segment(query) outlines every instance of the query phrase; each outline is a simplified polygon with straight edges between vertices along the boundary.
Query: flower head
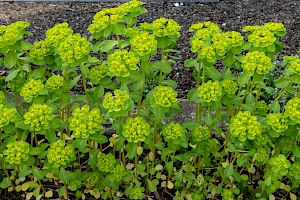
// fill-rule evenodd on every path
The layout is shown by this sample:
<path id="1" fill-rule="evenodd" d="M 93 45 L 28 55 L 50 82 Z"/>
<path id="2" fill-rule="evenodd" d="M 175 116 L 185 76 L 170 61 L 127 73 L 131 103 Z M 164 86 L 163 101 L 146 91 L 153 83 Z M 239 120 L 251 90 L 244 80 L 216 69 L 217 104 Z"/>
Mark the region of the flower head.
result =
<path id="1" fill-rule="evenodd" d="M 104 108 L 108 109 L 108 112 L 113 112 L 113 111 L 117 112 L 122 110 L 126 110 L 128 108 L 129 96 L 127 92 L 125 91 L 120 90 L 116 89 L 114 92 L 114 96 L 109 92 L 106 93 L 104 98 L 103 103 Z"/>
<path id="2" fill-rule="evenodd" d="M 254 73 L 255 72 L 258 74 L 262 75 L 266 75 L 273 67 L 273 63 L 272 63 L 271 59 L 262 52 L 254 51 L 255 52 L 250 52 L 243 56 L 241 60 L 242 64 L 241 66 L 245 72 L 245 73 L 251 75 L 251 77 Z"/>
<path id="3" fill-rule="evenodd" d="M 73 34 L 73 30 L 70 28 L 69 27 L 68 23 L 64 22 L 64 23 L 57 24 L 53 27 L 51 28 L 46 31 L 46 36 L 45 41 L 50 44 L 51 44 L 55 47 L 57 47 L 71 35 Z"/>
<path id="4" fill-rule="evenodd" d="M 101 123 L 103 122 L 103 118 L 100 113 L 100 111 L 98 108 L 94 108 L 90 110 L 90 107 L 87 105 L 85 105 L 80 108 L 79 107 L 74 109 L 72 113 L 72 117 L 69 118 L 69 127 L 73 132 L 74 137 L 77 138 L 81 138 L 85 139 L 89 137 L 90 134 L 93 134 L 103 129 Z"/>
<path id="5" fill-rule="evenodd" d="M 103 64 L 95 66 L 89 70 L 89 77 L 92 83 L 95 84 L 100 84 L 102 79 L 107 76 L 108 68 L 109 67 L 105 64 Z"/>
<path id="6" fill-rule="evenodd" d="M 126 138 L 128 142 L 132 142 L 136 143 L 144 141 L 149 134 L 150 136 L 150 126 L 147 122 L 143 117 L 137 117 L 133 118 L 127 118 L 126 122 L 123 124 L 122 129 L 122 135 Z"/>
<path id="7" fill-rule="evenodd" d="M 153 94 L 154 100 L 156 104 L 162 107 L 170 107 L 173 103 L 177 103 L 180 101 L 175 97 L 177 97 L 178 93 L 171 88 L 172 87 L 164 86 L 158 86 L 154 88 Z"/>
<path id="8" fill-rule="evenodd" d="M 254 140 L 257 135 L 261 134 L 261 124 L 258 122 L 256 117 L 255 116 L 251 116 L 251 113 L 247 111 L 239 111 L 237 115 L 231 118 L 230 131 L 233 136 L 238 138 L 241 141 L 246 141 L 246 139 Z"/>
<path id="9" fill-rule="evenodd" d="M 285 110 L 284 115 L 288 118 L 297 123 L 300 123 L 300 98 L 296 97 L 296 98 L 289 100 L 285 106 Z"/>
<path id="10" fill-rule="evenodd" d="M 43 129 L 49 129 L 53 118 L 54 118 L 53 111 L 51 107 L 45 104 L 33 104 L 29 109 L 24 115 L 24 119 L 25 119 L 24 123 L 29 125 L 30 126 L 30 130 L 39 131 Z"/>
<path id="11" fill-rule="evenodd" d="M 0 128 L 4 127 L 15 120 L 16 118 L 16 116 L 17 112 L 15 108 L 9 108 L 5 107 L 1 102 L 0 105 Z"/>
<path id="12" fill-rule="evenodd" d="M 201 100 L 203 102 L 208 102 L 217 101 L 221 98 L 222 92 L 222 88 L 219 82 L 220 81 L 216 81 L 212 82 L 210 79 L 208 82 L 204 83 L 198 87 L 198 96 Z"/>
<path id="13" fill-rule="evenodd" d="M 58 89 L 63 85 L 64 81 L 64 77 L 60 75 L 52 75 L 52 76 L 48 78 L 45 84 L 46 88 L 50 90 L 54 90 L 53 91 Z"/>
<path id="14" fill-rule="evenodd" d="M 230 96 L 235 95 L 238 89 L 238 85 L 235 81 L 228 79 L 226 79 L 222 81 L 221 84 L 222 87 L 225 92 Z"/>
<path id="15" fill-rule="evenodd" d="M 193 138 L 195 142 L 204 142 L 210 139 L 211 135 L 211 133 L 209 129 L 206 125 L 198 125 L 194 130 L 192 133 L 192 138 Z"/>
<path id="16" fill-rule="evenodd" d="M 290 166 L 290 161 L 286 159 L 286 157 L 282 154 L 280 154 L 276 157 L 274 157 L 270 159 L 269 163 L 271 166 L 272 171 L 277 174 L 279 174 L 283 176 L 287 174 L 288 172 L 288 170 Z"/>
<path id="17" fill-rule="evenodd" d="M 74 159 L 76 155 L 74 149 L 74 148 L 71 144 L 67 144 L 67 146 L 64 141 L 59 140 L 59 141 L 51 143 L 50 146 L 50 147 L 47 152 L 47 156 L 49 164 L 51 164 L 54 168 L 65 167 Z"/>
<path id="18" fill-rule="evenodd" d="M 156 53 L 157 45 L 157 40 L 156 40 L 154 35 L 146 32 L 141 32 L 140 34 L 136 35 L 133 36 L 130 41 L 131 46 L 134 51 L 140 56 L 148 56 L 152 55 Z"/>
<path id="19" fill-rule="evenodd" d="M 133 52 L 129 52 L 126 50 L 119 50 L 119 49 L 114 52 L 114 53 L 109 55 L 108 58 L 108 64 L 107 62 L 109 73 L 111 76 L 115 76 L 119 77 L 119 76 L 123 77 L 127 77 L 130 75 L 130 71 L 134 71 L 138 69 L 138 65 L 140 61 L 138 57 L 137 58 Z"/>
<path id="20" fill-rule="evenodd" d="M 29 157 L 28 155 L 29 151 L 29 145 L 27 142 L 21 141 L 15 141 L 7 144 L 7 148 L 8 149 L 4 150 L 3 154 L 5 157 L 5 161 L 9 163 L 10 164 L 16 164 L 18 165 L 25 161 L 27 161 Z"/>
<path id="21" fill-rule="evenodd" d="M 36 96 L 40 95 L 44 94 L 44 90 L 43 92 L 44 86 L 41 80 L 30 79 L 27 83 L 25 83 L 21 90 L 20 94 L 24 99 L 27 102 L 31 102 L 33 97 L 38 97 Z"/>
<path id="22" fill-rule="evenodd" d="M 116 163 L 116 160 L 113 154 L 109 153 L 107 154 L 105 154 L 101 152 L 100 151 L 97 157 L 98 160 L 97 165 L 97 166 L 100 172 L 112 172 Z"/>
<path id="23" fill-rule="evenodd" d="M 185 128 L 183 128 L 180 124 L 172 122 L 166 125 L 162 128 L 162 134 L 167 142 L 168 141 L 176 140 L 185 134 L 186 132 Z"/>
<path id="24" fill-rule="evenodd" d="M 35 42 L 31 48 L 29 53 L 30 57 L 35 58 L 38 60 L 43 60 L 46 56 L 50 55 L 51 51 L 51 44 L 48 42 L 42 40 L 42 41 Z"/>
<path id="25" fill-rule="evenodd" d="M 288 123 L 287 116 L 281 113 L 274 113 L 267 115 L 267 124 L 275 131 L 279 133 L 283 132 L 288 129 Z"/>

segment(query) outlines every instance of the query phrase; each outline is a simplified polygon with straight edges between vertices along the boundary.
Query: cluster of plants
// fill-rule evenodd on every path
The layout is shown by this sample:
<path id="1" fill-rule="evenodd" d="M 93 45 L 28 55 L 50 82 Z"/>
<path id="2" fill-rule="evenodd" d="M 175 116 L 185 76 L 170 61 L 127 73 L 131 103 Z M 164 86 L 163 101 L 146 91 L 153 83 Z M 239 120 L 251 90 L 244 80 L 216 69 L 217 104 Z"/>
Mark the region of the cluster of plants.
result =
<path id="1" fill-rule="evenodd" d="M 21 21 L 0 26 L 0 66 L 6 66 L 8 74 L 0 78 L 0 188 L 1 193 L 16 192 L 29 199 L 33 196 L 37 198 L 58 196 L 67 199 L 72 198 L 83 199 L 89 196 L 104 199 L 200 199 L 271 199 L 288 197 L 293 200 L 299 195 L 300 173 L 300 148 L 299 144 L 300 110 L 300 56 L 283 56 L 283 61 L 278 64 L 277 57 L 284 47 L 279 39 L 287 33 L 283 24 L 271 22 L 260 26 L 244 26 L 242 34 L 234 31 L 224 32 L 214 23 L 208 21 L 194 24 L 189 28 L 193 35 L 190 39 L 191 49 L 196 58 L 185 60 L 185 67 L 192 67 L 196 86 L 188 93 L 186 101 L 195 104 L 195 117 L 191 120 L 178 123 L 172 119 L 180 114 L 181 108 L 176 89 L 177 83 L 170 78 L 170 73 L 178 61 L 176 46 L 182 28 L 172 19 L 160 18 L 148 23 L 137 23 L 137 16 L 147 12 L 140 1 L 134 0 L 114 8 L 104 9 L 97 13 L 88 29 L 91 35 L 89 39 L 73 32 L 67 23 L 58 24 L 46 31 L 45 39 L 32 44 L 23 38 L 31 33 L 27 31 L 29 23 Z M 274 79 L 274 69 L 280 65 L 284 69 L 280 78 Z M 74 92 L 79 85 L 84 89 L 82 94 Z M 216 69 L 216 64 L 224 67 Z M 160 59 L 153 59 L 157 54 Z"/>

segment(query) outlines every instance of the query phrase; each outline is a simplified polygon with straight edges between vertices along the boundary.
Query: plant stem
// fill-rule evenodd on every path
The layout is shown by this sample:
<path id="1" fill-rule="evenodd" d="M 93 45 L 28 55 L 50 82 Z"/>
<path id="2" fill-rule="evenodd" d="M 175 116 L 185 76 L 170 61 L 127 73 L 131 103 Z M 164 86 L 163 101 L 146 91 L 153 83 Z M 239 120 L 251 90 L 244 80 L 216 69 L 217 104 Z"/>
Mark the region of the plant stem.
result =
<path id="1" fill-rule="evenodd" d="M 118 42 L 119 49 L 123 49 L 121 47 L 121 42 L 120 38 L 116 33 L 116 37 Z"/>
<path id="2" fill-rule="evenodd" d="M 90 108 L 92 108 L 92 106 L 89 96 L 87 89 L 87 86 L 85 74 L 83 72 L 82 65 L 80 65 L 81 74 L 82 76 L 83 84 L 84 92 L 86 96 L 86 99 Z"/>
<path id="3" fill-rule="evenodd" d="M 138 102 L 137 111 L 137 116 L 140 116 L 141 102 L 142 104 L 143 95 L 145 88 L 145 74 L 143 69 L 141 66 L 140 70 L 141 68 L 142 78 L 142 82 L 143 80 L 142 84 L 141 97 Z M 144 62 L 143 60 L 142 62 Z"/>

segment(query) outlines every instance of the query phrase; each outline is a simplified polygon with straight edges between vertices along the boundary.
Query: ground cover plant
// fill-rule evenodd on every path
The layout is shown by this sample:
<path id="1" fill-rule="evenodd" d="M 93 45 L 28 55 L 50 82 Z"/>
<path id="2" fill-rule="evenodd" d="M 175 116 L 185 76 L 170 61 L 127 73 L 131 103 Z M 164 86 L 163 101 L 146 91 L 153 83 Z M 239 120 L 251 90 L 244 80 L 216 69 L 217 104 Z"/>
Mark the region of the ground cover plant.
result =
<path id="1" fill-rule="evenodd" d="M 189 92 L 187 101 L 195 103 L 195 120 L 176 123 L 172 120 L 181 110 L 176 90 L 176 82 L 170 79 L 168 75 L 179 58 L 171 55 L 176 51 L 176 44 L 180 36 L 180 26 L 172 19 L 160 18 L 150 23 L 137 24 L 137 17 L 147 11 L 139 1 L 131 1 L 114 8 L 104 9 L 98 12 L 88 30 L 91 34 L 90 39 L 74 33 L 67 23 L 58 24 L 46 31 L 45 39 L 31 44 L 23 38 L 30 33 L 26 30 L 30 24 L 21 21 L 0 27 L 0 61 L 9 71 L 8 75 L 1 78 L 0 107 L 0 168 L 1 193 L 17 192 L 22 198 L 49 198 L 82 199 L 90 197 L 104 199 L 272 199 L 286 198 L 297 199 L 300 180 L 300 153 L 298 130 L 300 120 L 299 73 L 300 61 L 299 56 L 285 56 L 282 62 L 278 63 L 277 56 L 285 46 L 279 41 L 286 31 L 283 24 L 271 22 L 258 26 L 243 26 L 243 34 L 234 31 L 224 32 L 215 23 L 207 21 L 192 25 L 189 30 L 195 34 L 190 38 L 191 50 L 196 56 L 185 61 L 185 66 L 194 68 L 193 76 L 198 85 Z M 277 66 L 285 67 L 282 76 L 276 79 L 271 75 Z M 83 86 L 83 94 L 75 94 L 71 91 L 79 85 Z M 222 63 L 223 69 L 215 69 L 215 63 Z M 112 128 L 113 134 L 107 132 L 107 128 Z M 152 59 L 159 54 L 159 59 Z"/>

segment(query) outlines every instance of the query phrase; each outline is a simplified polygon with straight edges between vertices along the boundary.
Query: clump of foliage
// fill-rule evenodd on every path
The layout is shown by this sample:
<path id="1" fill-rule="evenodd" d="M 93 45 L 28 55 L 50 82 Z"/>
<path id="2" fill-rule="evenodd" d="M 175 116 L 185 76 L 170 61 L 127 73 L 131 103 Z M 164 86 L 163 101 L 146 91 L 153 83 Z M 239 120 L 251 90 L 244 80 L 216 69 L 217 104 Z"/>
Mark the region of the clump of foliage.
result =
<path id="1" fill-rule="evenodd" d="M 281 77 L 269 81 L 278 55 L 284 47 L 280 40 L 286 31 L 284 24 L 272 22 L 259 26 L 245 26 L 242 34 L 234 31 L 224 32 L 213 22 L 202 22 L 192 25 L 189 30 L 194 33 L 190 40 L 191 50 L 197 57 L 185 60 L 185 67 L 193 68 L 196 85 L 188 94 L 187 101 L 195 105 L 195 119 L 178 123 L 172 119 L 180 113 L 181 107 L 176 90 L 177 84 L 169 75 L 178 59 L 174 55 L 181 28 L 173 19 L 160 18 L 150 23 L 137 24 L 137 16 L 147 12 L 140 1 L 133 0 L 114 8 L 106 8 L 97 13 L 88 29 L 91 35 L 89 39 L 73 32 L 67 23 L 58 24 L 46 31 L 45 39 L 31 44 L 22 38 L 28 34 L 28 22 L 16 22 L 6 26 L 0 25 L 0 64 L 7 68 L 8 74 L 0 79 L 0 181 L 1 193 L 15 191 L 25 195 L 27 199 L 58 196 L 67 199 L 83 199 L 89 196 L 99 199 L 154 199 L 154 197 L 174 199 L 263 199 L 288 198 L 295 200 L 299 196 L 300 170 L 299 126 L 300 120 L 300 55 L 285 56 L 281 65 L 285 68 Z M 74 89 L 81 84 L 84 94 L 74 94 Z M 214 67 L 218 61 L 225 67 L 221 70 Z M 152 56 L 159 54 L 161 59 L 153 61 Z"/>

